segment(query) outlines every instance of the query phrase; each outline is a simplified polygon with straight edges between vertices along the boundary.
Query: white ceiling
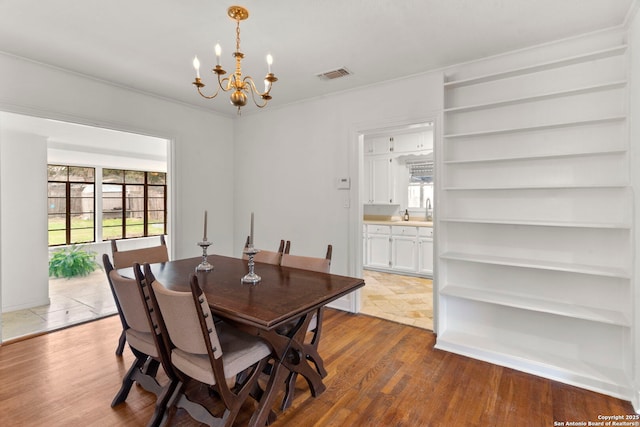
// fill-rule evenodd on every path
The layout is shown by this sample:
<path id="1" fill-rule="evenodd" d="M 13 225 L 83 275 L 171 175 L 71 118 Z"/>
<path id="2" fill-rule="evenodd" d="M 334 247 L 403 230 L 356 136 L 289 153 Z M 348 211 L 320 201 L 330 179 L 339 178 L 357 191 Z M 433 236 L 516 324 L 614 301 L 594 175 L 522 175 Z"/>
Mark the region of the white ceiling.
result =
<path id="1" fill-rule="evenodd" d="M 279 79 L 272 92 L 272 105 L 280 105 L 440 68 L 516 49 L 624 24 L 628 11 L 637 0 L 309 0 L 243 0 L 240 4 L 248 8 L 251 17 L 241 23 L 241 49 L 245 55 L 242 71 L 261 81 L 266 71 L 265 55 L 270 52 L 274 58 L 273 71 Z M 228 72 L 233 68 L 231 53 L 235 46 L 235 23 L 225 15 L 227 7 L 235 3 L 207 0 L 0 0 L 0 51 L 42 62 L 143 91 L 234 116 L 235 111 L 226 98 L 207 101 L 197 95 L 191 83 L 196 75 L 191 65 L 194 54 L 200 57 L 206 90 L 214 88 L 212 77 L 203 71 L 215 65 L 213 47 L 218 41 L 223 47 L 222 64 Z M 316 74 L 346 66 L 354 75 L 331 81 L 321 81 Z"/>

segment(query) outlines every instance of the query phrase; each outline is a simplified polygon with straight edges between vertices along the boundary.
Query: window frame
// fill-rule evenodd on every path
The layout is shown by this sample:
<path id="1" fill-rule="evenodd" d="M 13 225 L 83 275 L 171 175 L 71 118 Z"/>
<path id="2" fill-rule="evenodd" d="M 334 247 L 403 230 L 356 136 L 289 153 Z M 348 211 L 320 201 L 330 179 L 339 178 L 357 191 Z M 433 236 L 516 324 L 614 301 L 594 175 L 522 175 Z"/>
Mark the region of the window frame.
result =
<path id="1" fill-rule="evenodd" d="M 102 218 L 101 228 L 103 232 L 103 241 L 140 238 L 162 235 L 166 235 L 167 231 L 167 173 L 156 171 L 143 171 L 127 169 L 103 168 L 103 172 L 101 186 L 102 210 L 101 214 Z M 104 234 L 104 217 L 105 213 L 104 204 L 105 199 L 103 190 L 105 185 L 120 187 L 121 191 L 120 199 L 122 208 L 119 210 L 123 213 L 120 218 L 121 222 L 121 228 L 119 237 L 105 239 Z M 143 230 L 142 235 L 127 236 L 127 225 L 128 213 L 132 211 L 127 206 L 127 186 L 143 186 L 142 203 L 143 208 L 142 211 L 137 210 L 133 212 L 142 212 L 143 220 Z M 149 222 L 149 199 L 149 187 L 157 187 L 162 188 L 163 197 L 162 210 L 163 218 L 162 222 Z M 105 181 L 104 174 L 104 170 L 113 171 L 119 171 L 121 176 L 121 182 L 117 182 Z M 143 175 L 143 182 L 127 182 L 127 176 L 130 174 L 141 174 Z M 162 229 L 161 233 L 149 234 L 149 224 L 162 224 Z M 164 176 L 163 183 L 159 184 L 151 182 L 149 178 L 151 174 L 160 174 Z M 110 176 L 115 176 L 111 173 Z M 130 224 L 129 229 L 132 229 Z"/>
<path id="2" fill-rule="evenodd" d="M 64 212 L 65 222 L 65 239 L 64 243 L 50 244 L 49 232 L 58 230 L 51 230 L 49 219 L 52 215 L 62 215 L 59 213 L 53 213 L 47 212 L 47 219 L 48 247 L 52 247 L 79 244 L 96 243 L 96 168 L 89 166 L 80 166 L 56 164 L 47 164 L 47 174 L 49 178 L 49 167 L 62 167 L 66 169 L 66 180 L 58 179 L 47 179 L 48 188 L 47 189 L 47 196 L 48 200 L 52 198 L 61 198 L 63 197 L 51 195 L 49 191 L 49 184 L 63 184 L 65 187 L 65 208 Z M 89 211 L 72 212 L 72 199 L 77 198 L 72 193 L 72 184 L 91 184 L 93 187 L 93 196 L 86 199 L 92 199 L 91 207 L 93 209 Z M 86 227 L 72 228 L 72 215 L 87 213 L 92 214 L 93 220 L 93 227 Z M 70 180 L 72 168 L 91 169 L 93 172 L 93 181 L 81 180 Z M 92 233 L 92 239 L 87 241 L 77 242 L 72 241 L 72 230 L 91 229 Z"/>

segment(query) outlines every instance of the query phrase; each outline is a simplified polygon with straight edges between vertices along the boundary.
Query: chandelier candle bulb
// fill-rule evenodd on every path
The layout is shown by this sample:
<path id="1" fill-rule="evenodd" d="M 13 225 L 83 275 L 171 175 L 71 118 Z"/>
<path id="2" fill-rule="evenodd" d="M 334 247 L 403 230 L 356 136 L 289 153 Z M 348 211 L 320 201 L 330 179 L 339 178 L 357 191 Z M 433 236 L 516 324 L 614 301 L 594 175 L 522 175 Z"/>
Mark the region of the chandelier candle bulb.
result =
<path id="1" fill-rule="evenodd" d="M 196 70 L 196 78 L 200 78 L 199 67 L 200 69 L 200 63 L 197 56 L 195 56 L 193 62 L 194 69 Z"/>
<path id="2" fill-rule="evenodd" d="M 216 61 L 216 65 L 220 66 L 221 51 L 221 47 L 219 43 L 217 45 L 216 43 L 214 50 L 215 48 Z"/>
<path id="3" fill-rule="evenodd" d="M 268 54 L 266 58 L 268 66 L 268 73 L 271 73 L 271 67 L 273 63 L 273 58 L 271 54 Z"/>

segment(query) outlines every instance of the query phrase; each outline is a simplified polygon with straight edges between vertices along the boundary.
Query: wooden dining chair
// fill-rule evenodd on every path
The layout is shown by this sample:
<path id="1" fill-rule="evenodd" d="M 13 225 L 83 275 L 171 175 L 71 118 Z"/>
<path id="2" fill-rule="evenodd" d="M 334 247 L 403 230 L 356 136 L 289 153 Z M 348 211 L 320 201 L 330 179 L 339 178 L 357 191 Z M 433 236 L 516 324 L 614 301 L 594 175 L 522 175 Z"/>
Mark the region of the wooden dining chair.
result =
<path id="1" fill-rule="evenodd" d="M 171 380 L 164 385 L 160 385 L 156 378 L 157 370 L 164 359 L 160 350 L 161 343 L 146 314 L 147 310 L 138 282 L 141 276 L 139 265 L 134 266 L 137 279 L 126 278 L 118 274 L 111 263 L 107 254 L 103 254 L 103 260 L 110 287 L 114 297 L 122 323 L 127 342 L 135 358 L 122 380 L 122 385 L 111 403 L 112 408 L 125 401 L 134 382 L 138 383 L 146 390 L 155 394 L 157 398 L 156 409 L 149 422 L 148 426 L 155 426 L 159 425 L 163 417 L 167 398 L 172 389 Z M 171 378 L 170 371 L 166 374 Z"/>
<path id="2" fill-rule="evenodd" d="M 314 363 L 319 374 L 324 378 L 327 374 L 323 364 L 322 359 L 317 351 L 322 329 L 322 320 L 324 312 L 324 307 L 320 307 L 315 311 L 306 332 L 310 333 L 310 341 L 305 341 L 304 346 L 306 354 L 304 356 Z M 332 245 L 328 245 L 325 257 L 321 258 L 286 254 L 283 254 L 280 266 L 296 268 L 325 273 L 329 273 L 331 264 L 332 252 Z M 297 373 L 291 372 L 286 381 L 286 390 L 282 405 L 283 410 L 289 407 L 292 403 L 295 391 L 295 385 L 297 377 Z M 295 327 L 296 321 L 289 325 L 285 326 L 281 333 L 287 334 L 286 328 Z"/>
<path id="3" fill-rule="evenodd" d="M 255 254 L 254 259 L 255 262 L 268 263 L 266 264 L 280 265 L 282 256 L 285 253 L 289 253 L 290 242 L 288 241 L 281 240 L 279 247 L 277 252 L 273 251 L 265 250 L 261 250 Z M 250 238 L 248 235 L 245 245 L 244 249 L 246 250 L 249 245 Z M 243 259 L 248 259 L 247 255 L 243 253 Z"/>
<path id="4" fill-rule="evenodd" d="M 188 411 L 193 418 L 208 425 L 231 426 L 247 397 L 259 388 L 257 380 L 271 356 L 271 351 L 268 345 L 261 339 L 238 330 L 223 322 L 215 324 L 206 298 L 198 284 L 197 276 L 192 275 L 190 282 L 191 292 L 180 292 L 167 289 L 154 278 L 148 264 L 145 264 L 144 274 L 149 284 L 150 299 L 155 310 L 166 346 L 170 351 L 170 359 L 175 372 L 180 379 L 167 406 L 168 410 L 190 404 L 185 392 L 188 382 L 196 381 L 206 385 L 213 389 L 224 403 L 225 410 L 221 417 L 216 417 L 202 406 L 200 411 Z M 255 398 L 259 399 L 261 393 L 256 393 Z"/>
<path id="5" fill-rule="evenodd" d="M 117 269 L 132 267 L 136 262 L 141 264 L 145 262 L 152 263 L 164 262 L 169 261 L 168 252 L 164 235 L 160 235 L 160 245 L 129 250 L 119 250 L 117 246 L 116 240 L 111 240 L 111 245 L 113 257 L 113 266 Z M 116 351 L 116 355 L 122 355 L 127 336 L 122 331 Z"/>

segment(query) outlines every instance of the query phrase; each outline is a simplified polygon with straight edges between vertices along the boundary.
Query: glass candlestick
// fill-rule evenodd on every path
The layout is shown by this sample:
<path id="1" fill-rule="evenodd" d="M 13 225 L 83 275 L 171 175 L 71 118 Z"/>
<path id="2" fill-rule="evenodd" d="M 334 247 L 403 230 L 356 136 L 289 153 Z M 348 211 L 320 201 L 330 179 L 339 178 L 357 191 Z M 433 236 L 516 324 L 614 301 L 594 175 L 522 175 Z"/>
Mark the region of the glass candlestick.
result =
<path id="1" fill-rule="evenodd" d="M 252 246 L 254 245 L 249 245 L 244 252 L 248 257 L 248 262 L 249 272 L 241 280 L 242 283 L 248 283 L 255 284 L 261 281 L 261 277 L 254 272 L 255 265 L 254 260 L 254 256 L 260 251 Z"/>
<path id="2" fill-rule="evenodd" d="M 213 269 L 213 265 L 208 262 L 207 257 L 207 255 L 208 247 L 213 243 L 206 240 L 197 243 L 202 249 L 202 262 L 196 267 L 196 271 L 209 271 Z"/>

